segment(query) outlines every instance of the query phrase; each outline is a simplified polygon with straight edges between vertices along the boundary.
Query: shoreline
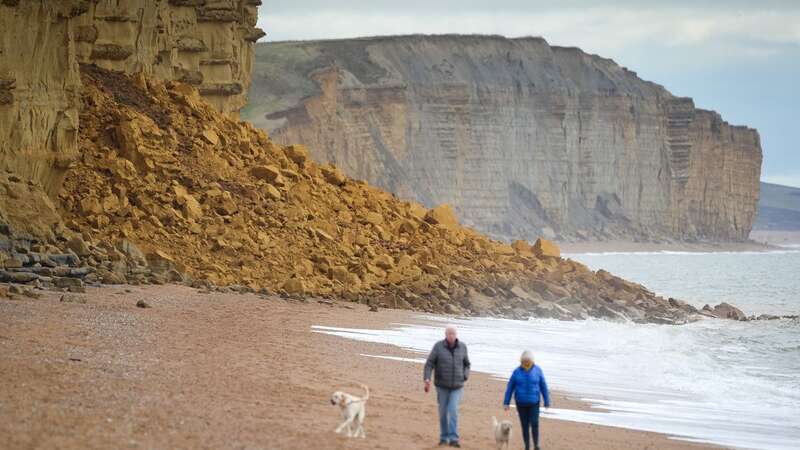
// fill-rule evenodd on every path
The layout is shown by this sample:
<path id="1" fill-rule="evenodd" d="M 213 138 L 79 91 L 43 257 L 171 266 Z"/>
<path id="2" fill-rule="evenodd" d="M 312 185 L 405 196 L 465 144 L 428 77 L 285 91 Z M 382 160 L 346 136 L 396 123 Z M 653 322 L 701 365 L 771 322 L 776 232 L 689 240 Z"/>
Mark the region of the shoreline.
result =
<path id="1" fill-rule="evenodd" d="M 571 242 L 557 242 L 563 253 L 590 253 L 623 252 L 627 253 L 636 252 L 661 252 L 665 251 L 686 252 L 765 252 L 791 249 L 800 247 L 800 231 L 768 230 L 752 230 L 749 241 L 743 242 L 721 242 L 717 243 L 709 242 L 692 243 L 682 242 L 660 243 L 626 241 L 622 240 Z"/>
<path id="2" fill-rule="evenodd" d="M 611 253 L 615 252 L 628 253 L 641 253 L 664 252 L 670 251 L 675 252 L 700 252 L 704 253 L 721 252 L 766 252 L 786 249 L 779 246 L 752 241 L 737 243 L 653 243 L 622 241 L 588 241 L 586 242 L 557 242 L 563 254 L 588 253 Z"/>
<path id="3" fill-rule="evenodd" d="M 63 449 L 120 447 L 124 442 L 128 448 L 388 448 L 434 448 L 438 435 L 434 395 L 422 393 L 419 365 L 361 354 L 417 359 L 421 355 L 386 344 L 359 342 L 312 331 L 314 325 L 354 328 L 386 329 L 393 324 L 419 320 L 412 311 L 392 310 L 369 312 L 365 306 L 346 303 L 327 304 L 234 293 L 204 293 L 181 285 L 90 287 L 82 303 L 59 302 L 62 293 L 42 291 L 42 298 L 0 299 L 0 448 L 58 447 Z M 720 447 L 677 440 L 661 434 L 542 418 L 542 446 L 549 449 L 692 449 Z M 462 442 L 465 448 L 490 448 L 490 416 L 505 417 L 498 403 L 505 383 L 478 371 L 469 382 L 462 410 Z M 369 385 L 372 391 L 365 425 L 368 440 L 351 440 L 332 433 L 340 418 L 327 399 L 337 388 L 358 394 L 357 381 Z M 555 408 L 589 409 L 589 405 L 560 392 L 553 392 Z M 137 300 L 145 300 L 152 308 L 136 308 Z M 515 433 L 514 448 L 521 442 Z M 511 416 L 517 432 L 519 423 Z"/>

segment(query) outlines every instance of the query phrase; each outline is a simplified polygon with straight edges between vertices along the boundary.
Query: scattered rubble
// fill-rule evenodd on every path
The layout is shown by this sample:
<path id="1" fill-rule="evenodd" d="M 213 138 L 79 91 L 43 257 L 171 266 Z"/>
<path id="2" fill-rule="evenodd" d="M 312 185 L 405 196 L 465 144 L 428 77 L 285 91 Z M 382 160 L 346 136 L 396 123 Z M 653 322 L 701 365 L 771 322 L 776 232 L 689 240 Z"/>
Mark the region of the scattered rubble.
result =
<path id="1" fill-rule="evenodd" d="M 1 252 L 5 262 L 0 281 L 23 279 L 54 289 L 82 292 L 86 285 L 102 283 L 183 283 L 205 290 L 217 289 L 274 294 L 296 299 L 313 297 L 365 303 L 372 309 L 387 307 L 466 315 L 494 315 L 517 318 L 550 317 L 568 320 L 595 317 L 638 322 L 683 323 L 699 316 L 695 308 L 681 301 L 658 297 L 643 287 L 561 257 L 558 247 L 550 241 L 501 243 L 460 225 L 447 204 L 430 210 L 342 175 L 335 166 L 315 164 L 301 145 L 281 147 L 253 127 L 218 113 L 190 86 L 175 82 L 163 84 L 83 65 L 83 92 L 79 136 L 80 157 L 68 172 L 58 199 L 65 225 L 47 245 L 31 240 L 7 245 Z M 63 295 L 62 302 L 74 298 L 71 293 Z"/>
<path id="2" fill-rule="evenodd" d="M 523 318 L 531 315 L 562 318 L 606 317 L 623 320 L 681 323 L 697 312 L 691 305 L 658 297 L 644 288 L 604 273 L 596 274 L 577 262 L 561 259 L 558 247 L 550 241 L 501 243 L 460 225 L 448 204 L 430 210 L 346 177 L 335 166 L 314 164 L 304 146 L 279 147 L 254 127 L 218 114 L 201 99 L 193 88 L 179 83 L 151 83 L 89 67 L 83 67 L 84 103 L 80 123 L 81 159 L 69 173 L 60 199 L 69 223 L 92 237 L 94 247 L 110 247 L 120 253 L 99 266 L 126 279 L 138 273 L 138 282 L 202 280 L 214 286 L 239 284 L 288 296 L 312 296 L 364 302 L 371 305 L 463 314 L 492 314 Z M 126 102 L 113 94 L 122 85 L 126 92 L 137 91 L 136 102 Z"/>

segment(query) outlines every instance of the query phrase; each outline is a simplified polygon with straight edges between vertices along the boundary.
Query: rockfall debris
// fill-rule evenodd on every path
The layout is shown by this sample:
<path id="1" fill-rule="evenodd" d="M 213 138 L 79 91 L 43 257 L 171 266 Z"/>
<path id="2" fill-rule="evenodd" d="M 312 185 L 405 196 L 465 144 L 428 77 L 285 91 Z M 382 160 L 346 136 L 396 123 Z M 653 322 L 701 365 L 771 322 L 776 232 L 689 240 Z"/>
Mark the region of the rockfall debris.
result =
<path id="1" fill-rule="evenodd" d="M 66 225 L 61 241 L 69 252 L 59 259 L 73 263 L 89 282 L 183 282 L 203 287 L 230 286 L 245 290 L 359 301 L 370 305 L 462 314 L 493 314 L 514 317 L 554 317 L 563 319 L 597 317 L 644 322 L 681 323 L 695 315 L 696 309 L 685 303 L 658 297 L 643 287 L 601 271 L 596 273 L 576 262 L 559 258 L 558 246 L 543 239 L 532 245 L 522 240 L 506 245 L 459 225 L 449 205 L 428 209 L 344 176 L 335 166 L 314 163 L 303 146 L 277 146 L 260 130 L 219 113 L 200 97 L 195 87 L 176 82 L 161 83 L 89 66 L 82 66 L 83 89 L 79 139 L 81 157 L 69 171 L 59 198 Z M 26 260 L 23 264 L 29 277 L 43 275 Z M 81 286 L 53 279 L 44 280 L 70 290 Z"/>

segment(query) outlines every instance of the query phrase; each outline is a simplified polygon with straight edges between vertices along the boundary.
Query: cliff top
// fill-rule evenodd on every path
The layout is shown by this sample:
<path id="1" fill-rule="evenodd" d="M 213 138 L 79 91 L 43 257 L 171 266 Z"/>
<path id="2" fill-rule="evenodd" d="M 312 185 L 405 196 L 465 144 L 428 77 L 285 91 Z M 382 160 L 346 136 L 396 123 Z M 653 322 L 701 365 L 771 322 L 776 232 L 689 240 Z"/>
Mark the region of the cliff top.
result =
<path id="1" fill-rule="evenodd" d="M 352 38 L 341 38 L 298 40 L 288 40 L 264 42 L 259 43 L 258 45 L 281 44 L 288 43 L 313 44 L 337 42 L 356 41 L 378 42 L 404 40 L 408 41 L 431 40 L 489 40 L 512 41 L 522 41 L 529 40 L 544 43 L 549 45 L 544 37 L 531 35 L 512 38 L 497 34 L 465 34 L 453 33 L 433 34 L 413 33 L 415 34 L 393 35 L 386 35 L 364 36 Z"/>
<path id="2" fill-rule="evenodd" d="M 274 107 L 262 112 L 270 113 L 290 106 L 276 99 L 286 93 L 297 100 L 319 93 L 318 86 L 306 80 L 308 74 L 326 67 L 332 67 L 351 72 L 359 83 L 366 85 L 385 83 L 392 78 L 391 69 L 386 67 L 387 60 L 376 61 L 374 55 L 395 44 L 432 42 L 438 44 L 445 43 L 458 45 L 488 43 L 509 47 L 505 49 L 531 53 L 528 62 L 542 64 L 535 70 L 548 71 L 548 65 L 556 64 L 557 72 L 537 81 L 547 84 L 562 76 L 568 81 L 566 88 L 571 84 L 578 85 L 601 92 L 618 89 L 632 95 L 654 95 L 693 102 L 691 98 L 675 96 L 660 84 L 640 78 L 636 72 L 620 65 L 612 59 L 586 52 L 579 47 L 551 45 L 543 36 L 533 36 L 507 37 L 495 34 L 415 34 L 308 40 L 289 40 L 257 43 L 254 77 L 268 74 L 266 82 L 271 88 L 267 91 L 258 91 L 264 84 L 256 85 L 254 95 L 272 97 Z M 431 48 L 415 48 L 421 59 L 435 64 L 437 55 L 431 55 Z M 725 124 L 738 129 L 757 131 L 744 125 L 732 125 L 724 121 L 716 111 L 697 108 L 696 112 L 712 114 Z M 504 62 L 500 59 L 489 60 L 485 54 L 477 64 L 496 64 Z M 245 110 L 245 116 L 250 120 L 259 121 L 253 112 Z M 475 48 L 451 47 L 452 52 L 459 50 L 473 51 Z M 471 78 L 467 74 L 459 80 L 469 82 Z M 525 60 L 524 55 L 513 55 L 518 60 Z M 525 77 L 535 78 L 529 70 Z M 510 53 L 502 56 L 512 58 Z M 485 76 L 480 81 L 488 81 Z"/>
<path id="3" fill-rule="evenodd" d="M 432 84 L 448 84 L 457 83 L 483 85 L 513 86 L 521 83 L 537 90 L 577 90 L 605 95 L 619 91 L 635 97 L 646 96 L 671 97 L 661 85 L 640 79 L 636 73 L 618 65 L 613 60 L 586 53 L 575 47 L 550 46 L 544 38 L 531 36 L 512 38 L 495 35 L 416 35 L 410 35 L 305 41 L 286 41 L 257 44 L 254 77 L 262 77 L 262 82 L 254 85 L 250 95 L 275 100 L 267 111 L 258 111 L 259 115 L 287 108 L 297 100 L 319 93 L 319 86 L 309 79 L 309 74 L 331 67 L 346 73 L 344 87 L 383 85 L 403 85 L 407 83 Z M 253 111 L 244 111 L 245 117 L 254 118 Z"/>

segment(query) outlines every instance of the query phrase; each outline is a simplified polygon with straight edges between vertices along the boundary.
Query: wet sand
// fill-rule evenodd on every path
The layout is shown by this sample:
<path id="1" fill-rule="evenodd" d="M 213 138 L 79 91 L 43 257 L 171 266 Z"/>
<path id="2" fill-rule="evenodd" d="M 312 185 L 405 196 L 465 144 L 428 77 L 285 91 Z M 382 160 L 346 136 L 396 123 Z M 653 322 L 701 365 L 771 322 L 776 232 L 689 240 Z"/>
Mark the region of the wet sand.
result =
<path id="1" fill-rule="evenodd" d="M 413 312 L 386 310 L 374 313 L 358 305 L 291 301 L 250 295 L 206 293 L 180 286 L 89 288 L 86 304 L 59 302 L 60 293 L 47 292 L 41 299 L 0 299 L 0 448 L 118 449 L 235 449 L 424 449 L 436 446 L 438 431 L 434 395 L 422 393 L 421 365 L 358 355 L 365 354 L 418 357 L 395 347 L 351 341 L 310 331 L 312 325 L 375 328 L 416 320 Z M 716 448 L 672 440 L 658 434 L 545 419 L 541 423 L 544 449 L 685 449 Z M 504 384 L 478 372 L 469 381 L 462 407 L 461 431 L 464 448 L 481 449 L 493 448 L 490 426 L 491 416 L 505 416 L 499 404 Z M 330 394 L 340 388 L 358 394 L 357 381 L 371 386 L 365 440 L 348 439 L 332 433 L 340 418 L 337 409 L 330 404 Z M 556 392 L 553 403 L 559 407 L 586 407 Z M 136 308 L 139 299 L 147 301 L 153 308 Z M 522 448 L 517 433 L 511 448 Z"/>

